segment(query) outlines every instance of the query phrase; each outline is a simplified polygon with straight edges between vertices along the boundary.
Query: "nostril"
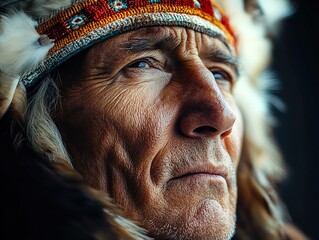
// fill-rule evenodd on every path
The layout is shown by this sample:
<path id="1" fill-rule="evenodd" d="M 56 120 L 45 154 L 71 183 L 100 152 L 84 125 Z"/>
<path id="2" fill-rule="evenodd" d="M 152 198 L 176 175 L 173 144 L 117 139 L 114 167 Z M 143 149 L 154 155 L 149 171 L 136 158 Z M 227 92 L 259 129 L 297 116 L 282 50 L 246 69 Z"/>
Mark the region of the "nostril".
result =
<path id="1" fill-rule="evenodd" d="M 202 126 L 200 127 L 199 127 L 193 130 L 193 131 L 195 134 L 205 136 L 203 135 L 208 136 L 216 132 L 217 131 L 214 127 L 208 126 Z"/>

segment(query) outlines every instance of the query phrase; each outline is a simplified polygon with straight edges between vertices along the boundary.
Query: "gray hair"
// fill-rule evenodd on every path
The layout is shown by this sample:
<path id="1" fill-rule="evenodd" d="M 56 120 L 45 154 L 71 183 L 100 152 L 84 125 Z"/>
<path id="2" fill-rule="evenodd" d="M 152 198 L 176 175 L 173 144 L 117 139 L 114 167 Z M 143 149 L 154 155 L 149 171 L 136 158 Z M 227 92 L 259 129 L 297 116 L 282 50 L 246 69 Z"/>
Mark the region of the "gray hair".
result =
<path id="1" fill-rule="evenodd" d="M 57 105 L 60 97 L 59 90 L 56 83 L 55 78 L 58 78 L 58 74 L 56 73 L 47 76 L 41 83 L 38 87 L 35 94 L 30 98 L 30 102 L 28 104 L 27 110 L 25 118 L 26 122 L 26 134 L 29 141 L 34 150 L 51 161 L 65 161 L 72 166 L 70 158 L 64 145 L 59 131 L 52 118 L 52 111 Z"/>

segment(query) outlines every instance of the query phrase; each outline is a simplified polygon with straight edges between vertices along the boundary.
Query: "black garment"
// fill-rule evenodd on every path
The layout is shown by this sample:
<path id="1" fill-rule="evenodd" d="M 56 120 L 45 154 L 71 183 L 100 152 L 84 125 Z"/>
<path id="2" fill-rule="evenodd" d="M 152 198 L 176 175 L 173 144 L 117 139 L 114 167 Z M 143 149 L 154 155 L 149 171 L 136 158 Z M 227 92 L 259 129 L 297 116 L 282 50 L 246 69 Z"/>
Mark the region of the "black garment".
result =
<path id="1" fill-rule="evenodd" d="M 60 173 L 52 163 L 43 159 L 29 149 L 26 143 L 22 144 L 22 148 L 18 151 L 13 150 L 12 141 L 9 134 L 10 128 L 5 118 L 0 121 L 0 150 L 1 202 L 1 222 L 0 239 L 31 239 L 35 240 L 40 239 L 69 239 L 67 240 L 93 239 L 97 236 L 103 236 L 103 239 L 116 239 L 111 232 L 105 217 L 102 204 L 87 191 L 80 177 L 68 176 Z"/>

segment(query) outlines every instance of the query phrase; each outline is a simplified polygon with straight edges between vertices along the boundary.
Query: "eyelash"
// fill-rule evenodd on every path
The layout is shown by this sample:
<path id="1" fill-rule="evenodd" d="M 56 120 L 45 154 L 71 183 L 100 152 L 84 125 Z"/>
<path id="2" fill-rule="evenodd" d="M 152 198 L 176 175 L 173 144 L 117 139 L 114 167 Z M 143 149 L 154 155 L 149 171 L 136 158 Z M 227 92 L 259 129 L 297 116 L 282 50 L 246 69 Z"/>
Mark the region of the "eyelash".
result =
<path id="1" fill-rule="evenodd" d="M 135 67 L 132 66 L 138 63 L 144 62 L 148 64 L 150 66 L 146 68 L 149 68 L 151 68 L 155 66 L 155 62 L 156 63 L 154 59 L 148 58 L 141 58 L 143 59 L 138 59 L 128 64 L 125 68 L 128 69 L 126 68 L 131 68 L 135 69 L 136 68 L 136 69 L 140 68 L 141 69 L 145 69 L 145 68 Z"/>
<path id="2" fill-rule="evenodd" d="M 233 82 L 231 74 L 230 74 L 223 70 L 218 69 L 215 69 L 211 70 L 211 71 L 213 75 L 216 74 L 222 75 L 220 76 L 223 78 L 219 78 L 219 79 L 214 76 L 215 78 L 215 80 L 226 80 L 230 82 Z"/>

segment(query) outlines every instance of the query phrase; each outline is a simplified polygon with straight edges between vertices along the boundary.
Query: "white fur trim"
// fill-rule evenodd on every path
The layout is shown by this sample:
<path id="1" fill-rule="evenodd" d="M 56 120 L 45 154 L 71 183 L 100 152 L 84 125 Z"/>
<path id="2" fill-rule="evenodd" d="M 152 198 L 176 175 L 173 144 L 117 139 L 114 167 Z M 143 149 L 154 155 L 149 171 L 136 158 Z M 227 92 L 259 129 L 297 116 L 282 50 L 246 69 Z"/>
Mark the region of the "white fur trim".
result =
<path id="1" fill-rule="evenodd" d="M 5 16 L 1 16 L 0 21 L 0 70 L 5 73 L 12 76 L 22 75 L 22 74 L 41 62 L 48 52 L 53 45 L 53 43 L 45 46 L 39 44 L 39 39 L 40 37 L 36 30 L 35 31 L 36 22 L 34 21 L 23 12 L 16 12 L 12 14 Z"/>
<path id="2" fill-rule="evenodd" d="M 21 76 L 42 61 L 54 44 L 44 38 L 47 36 L 40 36 L 35 29 L 36 22 L 34 21 L 23 12 L 14 12 L 8 15 L 0 16 L 0 118 L 2 117 L 9 107 L 11 103 L 19 80 L 19 76 Z"/>
<path id="3" fill-rule="evenodd" d="M 267 25 L 272 29 L 270 29 L 272 33 L 277 33 L 280 29 L 281 24 L 280 23 L 282 19 L 287 17 L 291 15 L 295 10 L 288 0 L 266 0 L 268 1 L 262 0 L 258 0 L 258 2 L 263 12 Z"/>

